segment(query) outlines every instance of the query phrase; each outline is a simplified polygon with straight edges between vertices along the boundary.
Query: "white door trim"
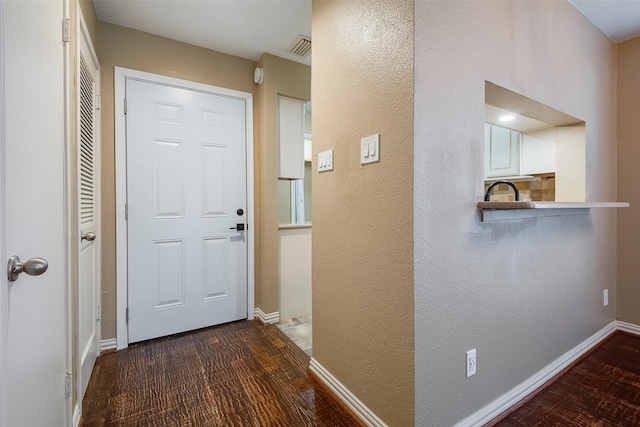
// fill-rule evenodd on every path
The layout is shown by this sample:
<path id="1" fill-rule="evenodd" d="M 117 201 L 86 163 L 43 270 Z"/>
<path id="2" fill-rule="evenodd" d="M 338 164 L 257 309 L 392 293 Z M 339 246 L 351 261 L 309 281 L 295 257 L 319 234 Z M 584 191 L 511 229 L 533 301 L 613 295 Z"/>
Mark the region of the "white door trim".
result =
<path id="1" fill-rule="evenodd" d="M 64 231 L 65 241 L 64 245 L 65 259 L 65 277 L 66 281 L 65 310 L 66 316 L 65 339 L 66 343 L 65 368 L 66 375 L 73 375 L 73 342 L 74 338 L 73 327 L 74 311 L 73 296 L 78 284 L 78 275 L 72 274 L 74 261 L 72 240 L 74 235 L 73 222 L 75 218 L 75 206 L 72 202 L 76 189 L 74 174 L 75 164 L 72 160 L 72 152 L 71 141 L 76 129 L 72 125 L 71 103 L 75 98 L 75 91 L 73 91 L 73 85 L 75 70 L 71 63 L 71 55 L 70 42 L 65 42 L 63 47 L 64 103 L 64 119 L 65 123 L 64 130 L 64 186 L 63 190 L 65 198 L 63 202 L 64 210 L 63 216 L 64 220 Z M 66 426 L 72 426 L 74 406 L 72 397 L 74 389 L 72 384 L 70 394 L 65 400 Z M 70 20 L 70 0 L 63 0 L 63 19 Z"/>
<path id="2" fill-rule="evenodd" d="M 5 103 L 4 80 L 4 37 L 5 21 L 4 16 L 5 4 L 5 0 L 0 0 L 0 243 L 0 260 L 3 264 L 7 258 L 6 254 L 5 239 L 5 224 L 4 220 L 5 204 L 5 169 L 4 165 L 5 155 L 5 124 L 4 107 Z M 8 290 L 6 276 L 0 280 L 0 427 L 6 427 L 6 391 L 7 354 L 6 350 L 8 317 Z"/>
<path id="3" fill-rule="evenodd" d="M 116 279 L 117 296 L 116 300 L 117 346 L 118 350 L 128 347 L 128 335 L 126 319 L 126 315 L 128 288 L 127 279 L 128 275 L 127 264 L 127 231 L 125 213 L 125 206 L 127 202 L 126 171 L 126 123 L 124 111 L 125 87 L 126 79 L 134 79 L 151 83 L 160 84 L 245 100 L 246 133 L 247 195 L 247 227 L 249 231 L 247 235 L 247 313 L 248 319 L 254 319 L 254 231 L 255 227 L 254 208 L 254 171 L 253 128 L 253 94 L 210 85 L 119 67 L 114 67 L 114 78 L 115 142 L 116 187 Z"/>
<path id="4" fill-rule="evenodd" d="M 85 58 L 88 64 L 96 69 L 98 73 L 96 80 L 96 94 L 100 95 L 100 64 L 82 12 L 82 8 L 77 6 L 77 17 L 75 25 L 77 37 L 75 49 L 76 59 L 75 75 L 78 76 L 74 96 L 76 100 L 76 126 L 73 130 L 76 136 L 76 163 L 70 162 L 75 172 L 79 174 L 80 153 L 79 148 L 81 114 L 80 107 L 80 64 L 83 48 L 87 51 L 89 58 Z M 80 309 L 79 302 L 81 244 L 71 247 L 76 249 L 74 256 L 77 261 L 74 265 L 76 298 L 74 307 L 77 332 L 75 336 L 75 347 L 77 352 L 74 365 L 75 377 L 76 400 L 73 404 L 73 427 L 77 426 L 81 417 L 82 409 L 83 392 L 81 384 L 83 380 L 81 363 L 82 357 L 82 349 L 80 345 Z M 98 226 L 96 232 L 100 234 L 101 214 L 101 144 L 101 110 L 97 109 L 95 113 L 95 147 L 94 152 L 95 156 L 94 169 L 95 178 L 94 197 L 95 221 Z M 72 173 L 70 177 L 74 190 L 78 192 L 78 198 L 68 198 L 76 201 L 73 207 L 77 219 L 73 226 L 71 237 L 80 241 L 80 215 L 78 211 L 79 198 L 78 181 L 78 176 Z M 94 249 L 96 253 L 96 266 L 97 276 L 95 282 L 95 293 L 98 299 L 97 304 L 101 306 L 101 246 L 98 240 Z M 96 327 L 96 341 L 99 346 L 101 342 L 101 321 L 98 319 Z M 97 351 L 98 355 L 100 350 L 98 347 Z"/>

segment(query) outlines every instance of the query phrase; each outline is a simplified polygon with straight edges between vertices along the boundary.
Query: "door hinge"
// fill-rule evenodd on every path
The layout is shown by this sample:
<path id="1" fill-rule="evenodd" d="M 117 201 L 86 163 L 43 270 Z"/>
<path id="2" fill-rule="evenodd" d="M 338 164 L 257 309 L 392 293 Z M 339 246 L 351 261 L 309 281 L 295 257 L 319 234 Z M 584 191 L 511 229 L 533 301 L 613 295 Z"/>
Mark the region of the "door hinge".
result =
<path id="1" fill-rule="evenodd" d="M 70 42 L 70 20 L 68 19 L 63 19 L 62 26 L 62 41 L 66 43 Z"/>
<path id="2" fill-rule="evenodd" d="M 124 113 L 126 116 L 127 112 L 127 100 L 125 97 L 124 102 Z"/>
<path id="3" fill-rule="evenodd" d="M 125 204 L 125 220 L 128 220 L 128 204 Z"/>
<path id="4" fill-rule="evenodd" d="M 127 308 L 126 311 L 126 321 L 128 324 L 129 320 L 129 308 Z"/>
<path id="5" fill-rule="evenodd" d="M 101 305 L 98 305 L 97 307 L 97 311 L 96 320 L 101 320 Z"/>
<path id="6" fill-rule="evenodd" d="M 98 110 L 102 109 L 101 108 L 101 96 L 100 94 L 96 94 L 96 105 L 95 109 Z"/>
<path id="7" fill-rule="evenodd" d="M 64 386 L 65 398 L 69 398 L 71 396 L 72 390 L 72 372 L 67 372 L 65 375 Z"/>

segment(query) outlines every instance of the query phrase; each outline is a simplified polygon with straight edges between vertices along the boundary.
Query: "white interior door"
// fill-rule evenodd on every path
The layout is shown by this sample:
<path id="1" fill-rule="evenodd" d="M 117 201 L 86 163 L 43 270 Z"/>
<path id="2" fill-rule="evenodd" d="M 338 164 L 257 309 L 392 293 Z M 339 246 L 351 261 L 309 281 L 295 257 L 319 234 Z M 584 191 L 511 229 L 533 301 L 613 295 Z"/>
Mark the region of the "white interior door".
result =
<path id="1" fill-rule="evenodd" d="M 80 20 L 78 67 L 78 166 L 78 209 L 80 245 L 78 259 L 79 276 L 77 300 L 78 356 L 78 400 L 81 404 L 94 365 L 99 352 L 100 343 L 99 276 L 99 241 L 97 234 L 99 230 L 99 164 L 98 160 L 99 150 L 99 104 L 98 97 L 100 84 L 99 73 L 99 65 L 83 20 Z"/>
<path id="2" fill-rule="evenodd" d="M 2 76 L 3 136 L 0 166 L 4 175 L 2 214 L 4 218 L 3 252 L 5 256 L 17 255 L 24 261 L 36 256 L 48 260 L 49 269 L 42 275 L 34 278 L 22 272 L 14 282 L 8 282 L 6 272 L 1 280 L 0 358 L 3 367 L 0 423 L 5 427 L 22 426 L 66 426 L 70 420 L 66 415 L 65 393 L 67 290 L 67 240 L 64 197 L 65 167 L 65 63 L 61 30 L 64 14 L 64 1 L 1 1 L 0 8 L 4 10 L 0 30 L 4 38 L 4 72 Z"/>
<path id="3" fill-rule="evenodd" d="M 126 96 L 128 241 L 128 275 L 129 341 L 134 342 L 247 318 L 247 246 L 246 231 L 234 228 L 245 225 L 247 199 L 246 164 L 246 131 L 245 100 L 136 80 L 126 79 Z"/>

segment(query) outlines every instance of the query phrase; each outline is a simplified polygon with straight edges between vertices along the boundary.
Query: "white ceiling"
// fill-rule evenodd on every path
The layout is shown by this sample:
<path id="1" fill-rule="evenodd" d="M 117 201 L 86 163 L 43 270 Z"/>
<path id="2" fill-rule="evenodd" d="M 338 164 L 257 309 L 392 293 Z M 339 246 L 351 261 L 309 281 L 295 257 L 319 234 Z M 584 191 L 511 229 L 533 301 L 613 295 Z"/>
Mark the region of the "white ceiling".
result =
<path id="1" fill-rule="evenodd" d="M 284 52 L 299 34 L 311 36 L 311 0 L 97 0 L 93 0 L 98 18 L 103 21 L 135 29 L 252 60 L 258 60 L 263 52 L 311 65 L 311 55 L 301 58 Z M 640 0 L 568 0 L 615 42 L 622 42 L 640 35 Z"/>
<path id="2" fill-rule="evenodd" d="M 485 105 L 485 122 L 494 124 L 511 129 L 517 130 L 523 133 L 527 133 L 552 127 L 552 125 L 509 111 L 505 109 L 486 104 Z M 506 122 L 501 121 L 500 118 L 509 114 L 515 118 L 513 120 Z"/>
<path id="3" fill-rule="evenodd" d="M 640 36 L 640 0 L 568 0 L 613 41 L 619 43 Z"/>
<path id="4" fill-rule="evenodd" d="M 309 65 L 311 64 L 311 55 L 303 58 L 284 52 L 299 34 L 311 37 L 311 0 L 136 0 L 93 0 L 99 20 L 142 31 L 256 61 L 265 52 Z"/>

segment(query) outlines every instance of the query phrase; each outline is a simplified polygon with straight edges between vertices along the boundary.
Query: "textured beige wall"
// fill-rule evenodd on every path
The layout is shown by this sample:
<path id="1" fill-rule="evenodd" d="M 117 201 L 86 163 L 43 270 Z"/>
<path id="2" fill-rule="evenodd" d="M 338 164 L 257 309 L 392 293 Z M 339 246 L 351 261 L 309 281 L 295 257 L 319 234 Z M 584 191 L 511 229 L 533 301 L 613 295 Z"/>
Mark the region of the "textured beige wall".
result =
<path id="1" fill-rule="evenodd" d="M 640 216 L 640 171 L 638 167 L 640 156 L 640 121 L 637 116 L 640 112 L 640 37 L 618 45 L 617 125 L 618 149 L 618 200 L 630 202 L 631 208 L 618 210 L 618 318 L 622 321 L 640 325 L 640 265 L 637 254 L 640 241 L 640 227 L 638 223 Z"/>
<path id="2" fill-rule="evenodd" d="M 313 230 L 312 249 L 314 358 L 390 426 L 408 426 L 414 424 L 413 228 L 412 208 L 413 180 L 413 82 L 414 2 L 409 0 L 388 0 L 373 3 L 369 0 L 327 1 L 315 0 L 312 9 L 313 64 L 312 83 L 313 115 Z M 380 132 L 380 163 L 360 165 L 360 139 Z M 321 173 L 315 172 L 317 153 L 334 148 L 334 171 Z"/>
<path id="3" fill-rule="evenodd" d="M 615 320 L 616 248 L 616 209 L 591 209 L 590 214 L 487 223 L 480 222 L 476 204 L 483 199 L 483 136 L 485 81 L 489 81 L 585 121 L 586 125 L 586 199 L 593 202 L 616 199 L 616 46 L 567 1 L 415 1 L 415 139 L 414 150 L 415 344 L 416 426 L 451 426 L 491 403 Z M 465 351 L 477 348 L 477 375 L 465 378 Z M 609 289 L 610 304 L 603 308 L 603 289 Z"/>
<path id="4" fill-rule="evenodd" d="M 256 194 L 260 211 L 257 227 L 257 246 L 260 250 L 256 258 L 256 306 L 261 308 L 265 313 L 272 313 L 279 310 L 279 258 L 278 243 L 279 239 L 278 228 L 279 215 L 278 202 L 278 138 L 277 115 L 277 96 L 281 95 L 306 101 L 310 100 L 311 84 L 311 68 L 307 66 L 268 54 L 264 54 L 257 63 L 264 69 L 264 82 L 258 87 L 256 99 L 259 111 L 258 125 L 259 131 L 256 149 L 256 162 L 259 166 L 256 173 L 259 190 Z"/>
<path id="5" fill-rule="evenodd" d="M 98 54 L 101 66 L 102 102 L 102 228 L 101 232 L 102 266 L 102 339 L 116 338 L 116 264 L 115 241 L 115 194 L 114 101 L 113 74 L 114 66 L 118 66 L 253 93 L 255 89 L 253 78 L 255 62 L 149 34 L 98 21 L 97 42 Z M 259 249 L 259 243 L 256 247 L 256 253 Z M 254 118 L 254 129 L 257 123 Z"/>
<path id="6" fill-rule="evenodd" d="M 582 202 L 586 201 L 585 187 L 585 149 L 586 141 L 585 139 L 586 131 L 584 123 L 579 125 L 558 127 L 556 135 L 556 176 L 555 180 L 556 190 L 556 201 L 569 202 Z M 613 194 L 606 200 L 609 201 L 615 199 Z"/>

